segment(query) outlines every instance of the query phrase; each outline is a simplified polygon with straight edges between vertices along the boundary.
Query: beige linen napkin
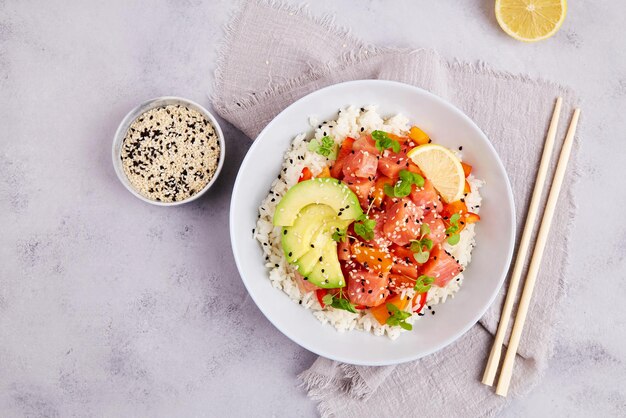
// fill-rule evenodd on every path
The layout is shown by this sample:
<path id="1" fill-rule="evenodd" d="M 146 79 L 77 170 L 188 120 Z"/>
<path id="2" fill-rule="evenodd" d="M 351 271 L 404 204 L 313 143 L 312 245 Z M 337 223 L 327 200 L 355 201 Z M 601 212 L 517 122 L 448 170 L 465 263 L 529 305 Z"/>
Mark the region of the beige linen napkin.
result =
<path id="1" fill-rule="evenodd" d="M 517 230 L 519 239 L 555 98 L 560 95 L 564 98 L 563 116 L 558 138 L 562 139 L 575 101 L 571 91 L 553 83 L 492 70 L 483 64 L 474 65 L 444 60 L 432 50 L 378 48 L 366 45 L 333 26 L 330 18 L 313 18 L 301 9 L 265 2 L 247 2 L 227 28 L 226 42 L 219 58 L 213 100 L 214 107 L 219 114 L 253 139 L 277 113 L 297 99 L 324 86 L 355 79 L 382 79 L 399 81 L 426 89 L 454 104 L 473 119 L 489 138 L 503 161 L 512 184 L 517 213 Z M 505 406 L 506 399 L 496 396 L 491 388 L 481 384 L 480 380 L 497 324 L 506 286 L 482 320 L 459 340 L 443 350 L 420 360 L 399 366 L 365 367 L 341 364 L 321 357 L 299 376 L 310 397 L 319 402 L 320 413 L 324 416 L 364 417 L 369 416 L 491 416 Z M 575 208 L 571 192 L 575 169 L 575 157 L 562 191 L 537 286 L 520 346 L 509 398 L 530 390 L 542 375 L 552 351 L 552 331 L 558 318 L 558 306 L 564 295 L 564 272 L 567 262 L 568 232 Z"/>

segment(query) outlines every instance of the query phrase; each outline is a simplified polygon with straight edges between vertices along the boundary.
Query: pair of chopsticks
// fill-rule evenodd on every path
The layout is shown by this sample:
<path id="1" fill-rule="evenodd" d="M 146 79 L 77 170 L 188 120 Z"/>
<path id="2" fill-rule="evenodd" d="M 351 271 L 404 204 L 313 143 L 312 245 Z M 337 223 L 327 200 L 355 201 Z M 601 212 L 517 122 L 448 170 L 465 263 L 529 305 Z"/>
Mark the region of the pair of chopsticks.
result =
<path id="1" fill-rule="evenodd" d="M 520 300 L 509 342 L 496 389 L 496 394 L 503 396 L 507 395 L 512 375 L 514 362 L 542 258 L 558 198 L 569 159 L 581 109 L 576 108 L 574 112 L 563 144 L 541 222 L 525 283 Z M 555 141 L 563 99 L 559 97 L 556 102 L 548 131 L 525 225 L 503 309 L 498 327 L 482 381 L 485 385 L 493 385 L 500 361 L 503 343 L 517 293 L 523 268 L 528 252 L 534 225 L 536 220 Z"/>

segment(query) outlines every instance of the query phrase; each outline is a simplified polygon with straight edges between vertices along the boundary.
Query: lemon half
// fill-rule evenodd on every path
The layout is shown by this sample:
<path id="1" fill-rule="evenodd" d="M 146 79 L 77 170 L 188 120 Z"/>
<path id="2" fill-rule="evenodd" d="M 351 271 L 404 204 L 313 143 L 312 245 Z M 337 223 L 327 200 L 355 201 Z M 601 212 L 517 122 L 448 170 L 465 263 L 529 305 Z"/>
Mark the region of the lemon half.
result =
<path id="1" fill-rule="evenodd" d="M 434 187 L 439 193 L 444 201 L 448 203 L 458 200 L 463 197 L 465 182 L 465 177 L 463 168 L 460 161 L 452 151 L 445 147 L 435 144 L 426 144 L 417 147 L 409 151 L 407 155 L 420 169 L 428 180 L 432 182 Z"/>
<path id="2" fill-rule="evenodd" d="M 567 0 L 496 0 L 495 7 L 495 12 L 497 20 L 502 29 L 509 35 L 516 39 L 527 42 L 533 42 L 549 38 L 557 32 L 565 19 L 567 8 Z"/>

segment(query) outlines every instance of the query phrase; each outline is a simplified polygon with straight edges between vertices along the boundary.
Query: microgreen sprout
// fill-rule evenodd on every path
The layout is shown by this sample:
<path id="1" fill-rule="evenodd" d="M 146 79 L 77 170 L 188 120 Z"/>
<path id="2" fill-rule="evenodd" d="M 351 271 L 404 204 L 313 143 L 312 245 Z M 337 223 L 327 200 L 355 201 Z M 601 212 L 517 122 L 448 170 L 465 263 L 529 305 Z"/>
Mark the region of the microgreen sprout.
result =
<path id="1" fill-rule="evenodd" d="M 368 241 L 374 238 L 374 229 L 376 226 L 376 221 L 369 218 L 367 214 L 363 214 L 357 218 L 357 222 L 354 223 L 354 232 L 365 240 Z"/>
<path id="2" fill-rule="evenodd" d="M 386 149 L 390 148 L 396 153 L 400 151 L 400 145 L 398 141 L 390 138 L 387 132 L 378 130 L 374 130 L 371 135 L 375 141 L 375 145 L 378 150 L 382 152 Z"/>
<path id="3" fill-rule="evenodd" d="M 431 250 L 433 246 L 433 241 L 425 236 L 431 232 L 430 228 L 428 224 L 423 223 L 420 227 L 420 235 L 419 239 L 412 240 L 410 244 L 410 250 L 414 253 L 414 257 L 417 262 L 421 264 L 425 263 L 429 258 Z"/>
<path id="4" fill-rule="evenodd" d="M 355 306 L 346 299 L 342 298 L 343 294 L 341 290 L 340 291 L 339 297 L 335 296 L 329 293 L 325 295 L 322 299 L 322 301 L 325 305 L 330 306 L 337 309 L 345 310 L 352 313 L 357 313 Z"/>
<path id="5" fill-rule="evenodd" d="M 412 325 L 405 320 L 410 317 L 411 313 L 400 310 L 397 306 L 392 303 L 387 303 L 386 307 L 390 315 L 386 320 L 386 324 L 392 326 L 399 326 L 406 330 L 412 330 Z"/>
<path id="6" fill-rule="evenodd" d="M 451 245 L 455 245 L 459 242 L 460 238 L 459 230 L 460 230 L 459 222 L 460 218 L 460 214 L 456 213 L 450 217 L 449 222 L 450 226 L 445 230 L 447 237 L 447 242 Z"/>
<path id="7" fill-rule="evenodd" d="M 431 287 L 431 286 L 435 279 L 433 277 L 425 275 L 420 275 L 416 281 L 414 288 L 417 293 L 424 293 L 428 291 Z"/>
<path id="8" fill-rule="evenodd" d="M 400 198 L 408 196 L 411 192 L 411 188 L 414 183 L 418 187 L 423 187 L 424 183 L 424 179 L 421 175 L 412 172 L 408 170 L 404 170 L 400 170 L 399 175 L 400 179 L 392 186 L 388 184 L 384 184 L 384 193 L 390 197 L 394 198 Z"/>
<path id="9" fill-rule="evenodd" d="M 345 242 L 347 237 L 347 232 L 345 229 L 343 230 L 339 228 L 336 228 L 332 235 L 332 239 L 337 242 Z"/>
<path id="10" fill-rule="evenodd" d="M 325 136 L 319 140 L 315 139 L 311 140 L 308 146 L 309 150 L 317 153 L 327 158 L 332 160 L 336 159 L 337 155 L 337 145 L 331 136 Z"/>

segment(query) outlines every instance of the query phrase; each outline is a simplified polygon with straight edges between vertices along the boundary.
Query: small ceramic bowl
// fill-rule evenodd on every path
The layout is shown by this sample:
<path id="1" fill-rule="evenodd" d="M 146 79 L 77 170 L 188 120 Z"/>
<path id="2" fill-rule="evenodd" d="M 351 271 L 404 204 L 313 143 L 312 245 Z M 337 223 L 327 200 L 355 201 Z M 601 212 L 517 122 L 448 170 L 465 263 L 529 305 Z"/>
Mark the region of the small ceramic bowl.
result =
<path id="1" fill-rule="evenodd" d="M 139 105 L 130 111 L 121 122 L 114 136 L 112 151 L 112 158 L 115 171 L 120 181 L 133 195 L 147 203 L 159 206 L 175 206 L 191 202 L 202 196 L 215 182 L 222 168 L 225 157 L 225 143 L 222 131 L 216 119 L 209 111 L 199 104 L 187 99 L 169 96 L 165 96 L 149 100 Z M 143 113 L 152 109 L 168 105 L 181 105 L 197 111 L 205 117 L 211 124 L 215 130 L 220 148 L 219 159 L 215 173 L 209 182 L 199 191 L 186 199 L 173 202 L 165 202 L 149 199 L 142 195 L 133 187 L 124 171 L 120 157 L 123 143 L 127 132 L 131 124 Z"/>

